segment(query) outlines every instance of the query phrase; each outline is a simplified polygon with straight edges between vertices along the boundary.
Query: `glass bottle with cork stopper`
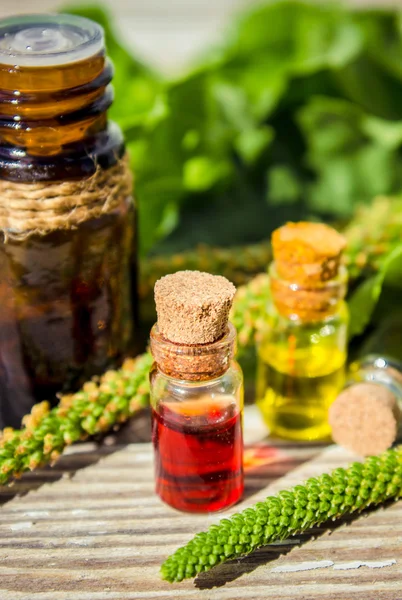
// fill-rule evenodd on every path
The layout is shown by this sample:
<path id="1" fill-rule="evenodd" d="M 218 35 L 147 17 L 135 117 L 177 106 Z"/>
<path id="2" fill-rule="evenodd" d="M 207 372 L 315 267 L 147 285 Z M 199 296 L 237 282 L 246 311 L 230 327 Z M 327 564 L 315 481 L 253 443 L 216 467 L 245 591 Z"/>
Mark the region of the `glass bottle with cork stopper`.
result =
<path id="1" fill-rule="evenodd" d="M 256 389 L 257 403 L 272 435 L 293 440 L 315 440 L 326 439 L 330 434 L 328 419 L 328 408 L 344 384 L 344 365 L 346 357 L 348 313 L 344 298 L 346 292 L 347 274 L 340 261 L 345 244 L 344 238 L 333 229 L 323 224 L 300 222 L 289 223 L 273 232 L 272 239 L 274 261 L 270 269 L 271 302 L 267 309 L 265 324 L 262 328 L 258 349 L 257 385 Z"/>
<path id="2" fill-rule="evenodd" d="M 329 420 L 334 441 L 361 456 L 376 455 L 388 449 L 402 434 L 402 321 L 400 317 L 391 316 L 372 334 L 360 350 L 360 357 L 350 365 L 345 387 L 332 404 L 329 411 Z"/>
<path id="3" fill-rule="evenodd" d="M 238 501 L 243 492 L 242 439 L 243 379 L 240 367 L 234 360 L 236 345 L 236 331 L 227 321 L 236 288 L 226 278 L 201 272 L 183 271 L 162 278 L 155 284 L 155 299 L 158 319 L 151 331 L 151 349 L 155 362 L 150 374 L 152 417 L 152 436 L 155 453 L 155 469 L 156 491 L 163 501 L 176 509 L 192 512 L 208 512 L 224 509 Z"/>
<path id="4" fill-rule="evenodd" d="M 0 426 L 19 426 L 21 417 L 29 411 L 35 402 L 45 399 L 56 402 L 56 392 L 73 390 L 89 377 L 120 361 L 129 348 L 132 338 L 135 291 L 135 234 L 132 183 L 121 130 L 107 119 L 107 110 L 114 98 L 110 84 L 114 71 L 105 54 L 103 29 L 90 20 L 70 15 L 25 15 L 0 21 L 0 405 Z"/>

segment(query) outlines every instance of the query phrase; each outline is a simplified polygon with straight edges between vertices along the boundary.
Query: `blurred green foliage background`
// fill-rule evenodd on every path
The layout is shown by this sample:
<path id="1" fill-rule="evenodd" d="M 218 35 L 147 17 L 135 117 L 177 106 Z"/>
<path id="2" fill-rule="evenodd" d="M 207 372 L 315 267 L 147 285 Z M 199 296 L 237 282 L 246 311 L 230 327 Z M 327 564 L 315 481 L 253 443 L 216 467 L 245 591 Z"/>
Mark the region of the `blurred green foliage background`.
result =
<path id="1" fill-rule="evenodd" d="M 97 20 L 105 29 L 108 52 L 115 66 L 115 101 L 109 115 L 123 128 L 136 179 L 136 193 L 140 206 L 140 244 L 142 253 L 182 250 L 200 242 L 222 245 L 250 243 L 269 236 L 270 232 L 285 220 L 304 218 L 343 221 L 349 217 L 357 204 L 370 202 L 374 195 L 397 192 L 402 188 L 402 13 L 397 10 L 354 10 L 331 4 L 321 4 L 284 0 L 254 8 L 233 22 L 219 45 L 212 48 L 180 79 L 169 80 L 139 61 L 121 46 L 113 33 L 112 20 L 99 6 L 66 6 L 65 10 Z"/>

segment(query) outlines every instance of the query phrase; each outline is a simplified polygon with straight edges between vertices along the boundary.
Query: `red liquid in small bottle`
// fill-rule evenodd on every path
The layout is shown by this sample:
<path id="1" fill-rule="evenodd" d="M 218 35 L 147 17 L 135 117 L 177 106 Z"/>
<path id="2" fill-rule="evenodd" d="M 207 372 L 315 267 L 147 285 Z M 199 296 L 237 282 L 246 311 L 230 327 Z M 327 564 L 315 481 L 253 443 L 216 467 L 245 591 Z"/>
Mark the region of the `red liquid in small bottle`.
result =
<path id="1" fill-rule="evenodd" d="M 210 399 L 207 403 L 204 400 L 161 404 L 159 413 L 153 411 L 152 419 L 153 439 L 155 454 L 156 491 L 163 501 L 171 506 L 180 510 L 194 512 L 206 512 L 220 510 L 232 505 L 241 497 L 244 487 L 242 461 L 243 444 L 242 439 L 241 416 L 235 403 Z"/>

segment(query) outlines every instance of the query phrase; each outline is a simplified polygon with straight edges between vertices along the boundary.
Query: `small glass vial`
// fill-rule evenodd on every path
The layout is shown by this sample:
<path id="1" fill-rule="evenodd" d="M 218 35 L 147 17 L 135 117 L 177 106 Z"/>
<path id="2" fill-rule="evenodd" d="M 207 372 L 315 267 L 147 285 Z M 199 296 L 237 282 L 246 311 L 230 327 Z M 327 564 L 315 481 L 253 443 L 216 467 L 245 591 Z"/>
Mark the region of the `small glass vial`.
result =
<path id="1" fill-rule="evenodd" d="M 344 384 L 344 365 L 346 358 L 348 313 L 344 298 L 346 291 L 347 278 L 345 269 L 340 266 L 340 258 L 344 245 L 344 239 L 335 231 L 326 225 L 311 223 L 289 223 L 274 232 L 272 239 L 274 258 L 270 271 L 271 300 L 259 340 L 256 393 L 257 403 L 272 436 L 293 440 L 321 440 L 329 437 L 328 408 Z"/>
<path id="2" fill-rule="evenodd" d="M 236 330 L 226 321 L 235 289 L 225 278 L 204 273 L 185 271 L 164 277 L 156 283 L 155 292 L 158 320 L 151 332 L 151 351 L 155 360 L 151 373 L 152 438 L 155 454 L 155 470 L 156 492 L 164 502 L 177 509 L 190 512 L 210 512 L 224 509 L 236 503 L 243 494 L 242 437 L 243 384 L 242 372 L 234 357 L 236 346 Z"/>
<path id="3" fill-rule="evenodd" d="M 361 353 L 362 357 L 351 364 L 344 390 L 338 396 L 330 408 L 329 419 L 332 430 L 332 436 L 335 442 L 362 456 L 375 455 L 387 450 L 402 434 L 402 321 L 393 319 L 384 323 L 383 327 L 372 336 L 364 346 Z"/>
<path id="4" fill-rule="evenodd" d="M 114 71 L 105 54 L 103 29 L 89 20 L 71 15 L 37 15 L 21 16 L 0 21 L 0 400 L 0 428 L 7 426 L 17 427 L 35 402 L 45 399 L 57 403 L 56 392 L 73 391 L 89 377 L 119 363 L 130 347 L 133 333 L 133 303 L 136 297 L 135 264 L 135 228 L 131 178 L 121 130 L 107 119 L 107 110 L 114 98 L 110 82 Z"/>

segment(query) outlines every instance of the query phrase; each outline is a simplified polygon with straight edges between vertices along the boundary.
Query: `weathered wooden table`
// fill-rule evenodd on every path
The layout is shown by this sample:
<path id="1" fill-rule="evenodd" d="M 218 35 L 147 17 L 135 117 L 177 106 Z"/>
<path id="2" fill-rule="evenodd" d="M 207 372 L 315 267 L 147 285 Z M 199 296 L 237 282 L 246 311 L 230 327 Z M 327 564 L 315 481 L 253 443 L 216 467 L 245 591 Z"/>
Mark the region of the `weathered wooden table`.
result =
<path id="1" fill-rule="evenodd" d="M 402 600 L 402 501 L 333 526 L 331 531 L 319 529 L 282 543 L 265 547 L 245 558 L 221 566 L 192 580 L 172 585 L 162 581 L 158 573 L 161 562 L 173 551 L 211 523 L 218 521 L 223 515 L 193 516 L 179 513 L 162 504 L 153 492 L 152 453 L 149 442 L 123 444 L 125 433 L 118 444 L 110 445 L 112 440 L 107 438 L 102 445 L 84 444 L 72 447 L 55 468 L 27 475 L 12 488 L 0 488 L 0 600 L 109 600 L 198 598 L 202 600 L 273 599 Z M 269 494 L 350 461 L 352 457 L 337 447 L 274 445 L 259 441 L 265 436 L 253 407 L 246 407 L 246 428 L 248 444 L 246 454 L 246 497 L 236 510 L 247 506 Z M 148 416 L 144 415 L 134 426 L 136 439 L 146 439 L 148 434 Z"/>

